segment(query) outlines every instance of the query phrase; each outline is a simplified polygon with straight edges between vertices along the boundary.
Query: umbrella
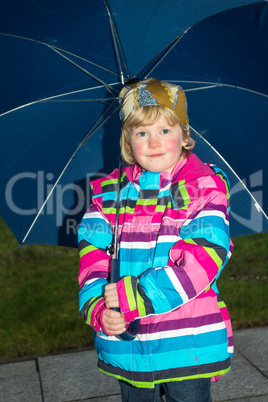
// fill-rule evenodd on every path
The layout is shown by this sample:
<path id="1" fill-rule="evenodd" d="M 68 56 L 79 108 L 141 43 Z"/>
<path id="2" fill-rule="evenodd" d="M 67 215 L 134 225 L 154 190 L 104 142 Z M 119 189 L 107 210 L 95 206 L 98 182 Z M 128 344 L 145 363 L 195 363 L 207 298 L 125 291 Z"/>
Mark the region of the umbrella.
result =
<path id="1" fill-rule="evenodd" d="M 1 186 L 0 213 L 21 244 L 54 244 L 76 246 L 77 229 L 82 216 L 90 202 L 89 180 L 108 173 L 116 167 L 118 162 L 120 128 L 117 96 L 123 84 L 130 80 L 151 77 L 180 84 L 186 90 L 192 134 L 197 143 L 195 151 L 204 162 L 214 163 L 227 173 L 231 186 L 231 231 L 233 237 L 268 230 L 268 199 L 266 195 L 267 169 L 268 84 L 267 73 L 268 51 L 268 1 L 261 2 L 237 0 L 220 1 L 210 0 L 172 0 L 168 2 L 148 0 L 109 0 L 68 0 L 0 0 L 0 50 L 1 54 L 0 75 L 0 182 Z"/>

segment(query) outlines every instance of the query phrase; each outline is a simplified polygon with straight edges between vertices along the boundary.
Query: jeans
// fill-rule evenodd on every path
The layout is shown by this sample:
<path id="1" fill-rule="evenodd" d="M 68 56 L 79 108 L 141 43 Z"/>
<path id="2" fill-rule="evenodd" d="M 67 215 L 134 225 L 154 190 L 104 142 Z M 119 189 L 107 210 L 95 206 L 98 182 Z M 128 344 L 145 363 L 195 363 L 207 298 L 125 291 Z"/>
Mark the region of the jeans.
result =
<path id="1" fill-rule="evenodd" d="M 211 402 L 210 386 L 211 382 L 210 378 L 201 378 L 199 379 L 187 380 L 183 381 L 169 382 L 161 384 L 157 384 L 154 389 L 144 388 L 137 388 L 123 381 L 119 380 L 121 391 L 122 402 L 162 402 L 161 395 L 165 395 L 166 402 Z"/>

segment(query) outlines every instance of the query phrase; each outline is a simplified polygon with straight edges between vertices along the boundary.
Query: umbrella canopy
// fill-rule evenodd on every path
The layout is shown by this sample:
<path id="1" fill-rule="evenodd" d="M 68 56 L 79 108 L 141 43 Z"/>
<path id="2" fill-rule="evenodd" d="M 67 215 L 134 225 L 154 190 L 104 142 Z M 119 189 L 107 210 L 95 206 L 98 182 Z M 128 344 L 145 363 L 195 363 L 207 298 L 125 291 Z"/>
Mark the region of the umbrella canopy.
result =
<path id="1" fill-rule="evenodd" d="M 268 3 L 238 0 L 220 1 L 210 0 L 173 0 L 168 2 L 148 0 L 107 1 L 103 0 L 58 1 L 48 0 L 0 0 L 0 50 L 1 54 L 0 75 L 1 96 L 0 101 L 0 178 L 1 188 L 0 213 L 21 244 L 36 243 L 76 246 L 77 229 L 82 216 L 90 202 L 89 180 L 108 173 L 118 165 L 120 131 L 118 94 L 123 84 L 129 80 L 151 77 L 180 84 L 186 90 L 192 134 L 197 144 L 194 152 L 205 162 L 215 163 L 227 173 L 231 184 L 231 234 L 236 236 L 268 230 L 268 201 L 266 184 L 268 171 L 267 163 L 268 89 L 267 69 L 268 61 Z"/>

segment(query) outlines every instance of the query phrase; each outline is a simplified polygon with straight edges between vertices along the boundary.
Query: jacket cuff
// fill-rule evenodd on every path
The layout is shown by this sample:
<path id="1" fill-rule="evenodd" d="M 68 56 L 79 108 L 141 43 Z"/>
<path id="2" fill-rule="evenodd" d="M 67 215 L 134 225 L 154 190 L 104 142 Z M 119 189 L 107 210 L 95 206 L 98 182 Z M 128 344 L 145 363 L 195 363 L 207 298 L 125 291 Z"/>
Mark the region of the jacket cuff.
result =
<path id="1" fill-rule="evenodd" d="M 87 313 L 86 323 L 91 326 L 92 326 L 95 331 L 99 332 L 103 331 L 102 325 L 103 325 L 102 321 L 102 317 L 103 313 L 107 308 L 105 306 L 104 302 L 104 298 L 102 298 L 97 300 L 97 301 L 93 306 L 91 305 L 89 310 Z"/>
<path id="2" fill-rule="evenodd" d="M 139 282 L 138 278 L 133 276 L 127 276 L 117 281 L 117 289 L 119 301 L 120 309 L 124 316 L 126 323 L 128 324 L 133 321 L 138 317 L 143 317 L 149 314 L 153 313 L 151 302 L 148 303 L 148 299 L 145 295 L 143 289 L 139 286 L 138 282 Z"/>

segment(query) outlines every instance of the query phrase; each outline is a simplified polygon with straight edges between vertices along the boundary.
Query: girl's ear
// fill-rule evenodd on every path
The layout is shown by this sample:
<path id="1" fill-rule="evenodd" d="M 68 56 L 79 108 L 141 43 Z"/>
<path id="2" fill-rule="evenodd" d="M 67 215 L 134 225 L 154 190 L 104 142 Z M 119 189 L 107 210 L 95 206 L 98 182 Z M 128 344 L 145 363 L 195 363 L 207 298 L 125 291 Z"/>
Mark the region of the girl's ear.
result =
<path id="1" fill-rule="evenodd" d="M 183 131 L 182 140 L 182 147 L 187 147 L 189 143 L 189 138 Z"/>
<path id="2" fill-rule="evenodd" d="M 187 131 L 183 129 L 182 140 L 182 145 L 183 147 L 187 147 L 190 143 L 191 145 L 191 139 L 190 134 L 188 130 Z"/>
<path id="3" fill-rule="evenodd" d="M 183 139 L 182 144 L 183 147 L 186 147 L 188 144 L 189 140 L 187 139 Z"/>

